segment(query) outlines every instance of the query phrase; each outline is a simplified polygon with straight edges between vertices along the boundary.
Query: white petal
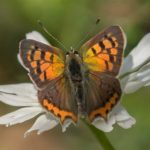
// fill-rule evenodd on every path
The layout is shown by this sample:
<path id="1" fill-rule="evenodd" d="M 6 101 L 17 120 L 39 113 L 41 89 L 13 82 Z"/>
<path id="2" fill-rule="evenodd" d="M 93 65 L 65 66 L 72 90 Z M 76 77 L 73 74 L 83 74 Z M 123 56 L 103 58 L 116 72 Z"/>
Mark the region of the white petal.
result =
<path id="1" fill-rule="evenodd" d="M 125 94 L 129 94 L 134 92 L 140 89 L 141 87 L 148 86 L 147 83 L 149 82 L 150 84 L 150 80 L 146 81 L 142 81 L 144 82 L 139 81 L 131 82 L 127 83 L 127 84 L 123 91 L 124 91 Z"/>
<path id="2" fill-rule="evenodd" d="M 125 129 L 131 128 L 133 124 L 134 125 L 136 122 L 136 120 L 135 119 L 131 117 L 131 118 L 125 120 L 120 122 L 119 121 L 117 122 L 119 126 Z"/>
<path id="3" fill-rule="evenodd" d="M 135 72 L 131 73 L 129 76 L 129 80 L 132 81 L 130 80 L 134 81 L 132 80 L 136 81 L 135 80 L 147 81 L 145 80 L 149 79 L 150 75 L 149 77 L 150 73 L 150 62 L 148 63 L 143 65 L 140 69 Z"/>
<path id="4" fill-rule="evenodd" d="M 148 83 L 146 83 L 145 86 L 150 86 L 150 82 Z"/>
<path id="5" fill-rule="evenodd" d="M 108 123 L 104 120 L 102 118 L 98 118 L 92 122 L 93 125 L 100 130 L 104 131 L 105 132 L 109 132 L 113 130 L 113 125 L 112 127 L 113 123 Z"/>
<path id="6" fill-rule="evenodd" d="M 126 129 L 131 127 L 136 122 L 134 118 L 128 114 L 126 110 L 119 104 L 112 110 L 112 111 L 108 117 L 107 123 L 104 119 L 100 118 L 100 117 L 95 119 L 92 123 L 95 127 L 105 132 L 109 132 L 113 130 L 113 125 L 116 123 L 123 128 L 125 128 Z"/>
<path id="7" fill-rule="evenodd" d="M 74 124 L 72 120 L 70 119 L 66 119 L 62 125 L 62 132 L 65 132 L 68 127 L 73 123 Z"/>
<path id="8" fill-rule="evenodd" d="M 124 92 L 124 93 L 128 94 L 136 91 L 142 87 L 144 86 L 148 86 L 150 82 L 150 62 L 144 65 L 137 71 L 128 75 L 121 79 L 121 85 L 122 89 Z"/>
<path id="9" fill-rule="evenodd" d="M 16 111 L 10 113 L 0 117 L 0 124 L 4 124 L 8 126 L 11 125 L 18 124 L 16 123 L 21 123 L 34 117 L 39 114 L 43 112 L 43 109 L 40 107 L 27 107 L 25 108 L 21 108 Z"/>
<path id="10" fill-rule="evenodd" d="M 45 39 L 43 35 L 36 31 L 32 31 L 32 32 L 26 34 L 26 39 L 31 39 L 41 42 L 45 44 L 50 45 L 50 43 Z"/>
<path id="11" fill-rule="evenodd" d="M 37 119 L 33 125 L 24 135 L 25 137 L 31 132 L 35 130 L 38 130 L 38 134 L 40 134 L 45 131 L 49 130 L 53 128 L 57 125 L 58 125 L 59 121 L 55 120 L 57 119 L 52 118 L 49 116 L 45 114 L 43 115 L 42 115 L 39 117 Z"/>
<path id="12" fill-rule="evenodd" d="M 0 88 L 0 101 L 10 105 L 17 106 L 39 106 L 39 103 L 37 97 L 37 92 L 34 87 L 33 84 L 27 83 L 22 83 L 20 84 L 1 85 Z"/>
<path id="13" fill-rule="evenodd" d="M 120 72 L 120 76 L 128 72 L 130 72 L 137 69 L 138 68 L 146 62 L 150 60 L 150 33 L 146 35 L 141 39 L 141 41 L 139 43 L 130 53 L 124 60 L 123 66 L 121 68 Z"/>
<path id="14" fill-rule="evenodd" d="M 129 114 L 119 103 L 113 110 L 111 114 L 111 117 L 115 117 L 115 119 L 118 124 L 119 125 L 124 128 L 129 128 L 136 123 L 136 120 L 131 116 Z"/>

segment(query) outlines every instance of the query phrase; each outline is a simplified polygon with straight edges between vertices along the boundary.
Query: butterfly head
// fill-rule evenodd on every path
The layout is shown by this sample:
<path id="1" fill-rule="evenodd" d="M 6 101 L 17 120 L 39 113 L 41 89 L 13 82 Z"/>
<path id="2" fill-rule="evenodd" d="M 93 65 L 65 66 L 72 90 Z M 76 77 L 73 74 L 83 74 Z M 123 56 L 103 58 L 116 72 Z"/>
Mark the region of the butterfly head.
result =
<path id="1" fill-rule="evenodd" d="M 71 46 L 71 49 L 70 50 L 66 52 L 66 62 L 71 61 L 69 60 L 75 59 L 79 62 L 81 62 L 81 58 L 77 50 L 74 50 Z"/>
<path id="2" fill-rule="evenodd" d="M 69 51 L 66 52 L 66 56 L 73 55 L 77 55 L 75 56 L 79 55 L 78 51 L 74 50 L 72 46 Z"/>

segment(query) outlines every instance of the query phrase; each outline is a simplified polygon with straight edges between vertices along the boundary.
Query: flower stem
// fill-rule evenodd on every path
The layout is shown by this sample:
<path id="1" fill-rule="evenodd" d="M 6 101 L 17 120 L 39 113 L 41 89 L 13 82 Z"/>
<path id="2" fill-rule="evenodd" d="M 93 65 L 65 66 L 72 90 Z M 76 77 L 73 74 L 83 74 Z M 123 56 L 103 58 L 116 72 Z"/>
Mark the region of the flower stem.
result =
<path id="1" fill-rule="evenodd" d="M 103 148 L 105 150 L 115 150 L 111 143 L 110 143 L 108 139 L 104 133 L 105 132 L 103 132 L 91 125 L 87 123 L 86 124 L 92 132 L 100 144 Z"/>

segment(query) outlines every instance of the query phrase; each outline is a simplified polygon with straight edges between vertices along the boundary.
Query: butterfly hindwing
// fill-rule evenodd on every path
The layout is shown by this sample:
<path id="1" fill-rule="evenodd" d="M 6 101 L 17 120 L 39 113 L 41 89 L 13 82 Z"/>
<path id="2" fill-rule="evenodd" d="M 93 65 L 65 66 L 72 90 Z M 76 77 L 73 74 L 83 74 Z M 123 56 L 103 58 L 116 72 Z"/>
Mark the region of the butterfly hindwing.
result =
<path id="1" fill-rule="evenodd" d="M 87 112 L 89 120 L 92 122 L 95 118 L 100 117 L 105 119 L 106 120 L 107 120 L 107 116 L 109 112 L 110 112 L 120 99 L 121 95 L 121 91 L 120 84 L 118 80 L 112 76 L 108 75 L 104 73 L 95 73 L 93 74 L 89 74 L 88 80 L 86 81 L 85 86 L 86 92 L 85 94 L 87 102 Z"/>
<path id="2" fill-rule="evenodd" d="M 64 55 L 61 50 L 55 47 L 46 45 L 42 43 L 32 40 L 22 40 L 20 43 L 20 50 L 19 57 L 22 59 L 20 59 L 25 67 L 29 71 L 29 75 L 32 80 L 37 86 L 39 88 L 43 88 L 47 86 L 51 80 L 58 78 L 63 72 L 64 70 Z"/>
<path id="3" fill-rule="evenodd" d="M 118 74 L 121 64 L 122 60 L 123 50 L 125 47 L 125 37 L 122 29 L 118 26 L 112 26 L 106 29 L 102 32 L 98 34 L 87 42 L 81 47 L 80 52 L 83 58 L 83 60 L 84 62 L 91 71 L 104 72 L 111 75 L 115 76 Z"/>
<path id="4" fill-rule="evenodd" d="M 53 114 L 60 119 L 61 123 L 64 123 L 65 120 L 70 119 L 75 123 L 77 122 L 78 114 L 77 110 L 77 105 L 75 99 L 75 98 L 72 93 L 70 84 L 66 78 L 62 76 L 63 77 L 59 77 L 59 78 L 56 82 L 51 84 L 51 82 L 45 89 L 38 92 L 38 97 L 41 104 L 44 107 Z"/>

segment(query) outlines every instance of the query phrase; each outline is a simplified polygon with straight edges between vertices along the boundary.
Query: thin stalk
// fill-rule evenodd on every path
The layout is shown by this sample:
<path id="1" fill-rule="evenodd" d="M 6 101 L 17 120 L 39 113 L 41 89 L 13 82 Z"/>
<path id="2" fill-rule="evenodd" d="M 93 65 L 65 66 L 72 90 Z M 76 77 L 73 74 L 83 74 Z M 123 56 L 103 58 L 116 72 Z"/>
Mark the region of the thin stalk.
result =
<path id="1" fill-rule="evenodd" d="M 110 142 L 107 137 L 104 133 L 105 132 L 103 132 L 91 125 L 87 123 L 86 124 L 89 128 L 96 138 L 97 140 L 103 148 L 105 150 L 115 150 L 115 149 Z"/>

